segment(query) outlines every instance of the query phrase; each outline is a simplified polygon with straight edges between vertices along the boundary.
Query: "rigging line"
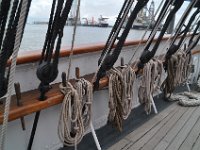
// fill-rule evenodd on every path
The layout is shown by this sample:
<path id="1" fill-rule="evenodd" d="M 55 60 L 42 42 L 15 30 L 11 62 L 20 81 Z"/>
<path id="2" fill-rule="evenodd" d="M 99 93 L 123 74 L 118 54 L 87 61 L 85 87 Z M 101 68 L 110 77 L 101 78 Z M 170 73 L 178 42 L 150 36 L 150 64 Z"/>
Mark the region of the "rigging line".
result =
<path id="1" fill-rule="evenodd" d="M 112 68 L 115 63 L 116 62 L 118 58 L 120 53 L 121 53 L 122 48 L 130 30 L 135 19 L 136 19 L 137 15 L 142 8 L 147 4 L 149 0 L 141 0 L 139 1 L 138 1 L 133 11 L 132 11 L 125 28 L 117 44 L 115 49 L 113 50 L 112 54 L 108 54 L 101 63 L 98 68 L 97 71 L 93 77 L 94 85 L 95 88 L 98 88 L 99 84 L 99 80 L 104 76 L 105 76 L 106 72 L 107 71 Z"/>
<path id="2" fill-rule="evenodd" d="M 4 114 L 3 124 L 1 130 L 1 134 L 0 149 L 3 150 L 4 150 L 6 132 L 7 130 L 8 118 L 10 107 L 11 98 L 13 83 L 14 85 L 14 78 L 16 66 L 17 58 L 21 41 L 24 26 L 26 19 L 27 14 L 28 16 L 27 8 L 28 10 L 28 2 L 27 0 L 23 0 L 22 7 L 21 9 L 19 23 L 17 29 L 15 42 L 14 47 L 13 56 L 11 65 L 11 69 L 9 80 L 8 91 L 8 95 L 6 99 L 5 109 Z"/>
<path id="3" fill-rule="evenodd" d="M 198 26 L 200 18 L 200 14 L 199 17 L 198 17 L 196 22 L 194 24 L 192 30 L 195 26 L 196 24 L 196 28 L 195 28 L 191 37 L 189 41 L 189 45 L 188 43 L 189 46 L 192 42 L 198 30 Z"/>
<path id="4" fill-rule="evenodd" d="M 194 13 L 190 19 L 185 29 L 185 31 L 178 43 L 179 48 L 180 47 L 182 43 L 185 38 L 185 37 L 187 34 L 190 28 L 190 27 L 195 20 L 196 16 L 200 13 L 200 8 L 198 8 Z"/>
<path id="5" fill-rule="evenodd" d="M 183 47 L 187 39 L 190 39 L 188 38 L 193 39 L 192 37 L 194 36 L 196 36 L 196 33 L 198 29 L 198 26 L 193 32 L 192 36 L 191 38 L 190 37 L 186 37 L 183 41 L 180 47 L 180 49 L 177 50 L 177 52 L 182 51 L 182 50 L 185 51 L 189 48 L 183 49 L 181 49 L 181 47 Z M 190 30 L 191 32 L 193 30 L 195 26 L 199 21 L 200 15 L 197 20 L 196 18 L 196 21 L 193 25 Z M 163 60 L 164 58 L 166 56 L 163 56 Z M 194 35 L 194 33 L 195 33 L 195 34 Z M 189 46 L 188 45 L 188 47 L 189 47 Z"/>
<path id="6" fill-rule="evenodd" d="M 146 63 L 151 59 L 153 58 L 157 50 L 164 35 L 166 30 L 167 30 L 168 27 L 172 18 L 174 17 L 177 12 L 181 7 L 184 2 L 184 0 L 180 0 L 182 1 L 174 1 L 173 3 L 174 7 L 170 13 L 169 14 L 162 29 L 154 46 L 152 50 L 151 51 L 147 50 L 146 51 L 144 50 L 140 58 L 140 60 L 138 64 L 138 69 L 139 67 L 138 71 L 143 68 Z"/>
<path id="7" fill-rule="evenodd" d="M 153 29 L 146 44 L 144 49 L 146 50 L 150 48 L 150 46 L 153 41 L 154 37 L 155 37 L 160 24 L 161 24 L 162 20 L 166 17 L 171 10 L 172 6 L 173 8 L 172 2 L 173 4 L 173 0 L 169 1 L 168 0 L 168 5 L 161 10 L 161 13 L 157 19 L 156 24 L 155 24 Z M 171 6 L 169 9 L 170 4 Z M 166 2 L 167 4 L 167 1 Z"/>
<path id="8" fill-rule="evenodd" d="M 187 39 L 189 39 L 190 38 L 190 41 L 189 41 L 188 45 L 190 45 L 190 42 L 192 42 L 193 38 L 195 37 L 196 33 L 197 33 L 198 29 L 197 27 L 194 29 L 195 25 L 198 25 L 199 19 L 200 19 L 200 14 L 196 20 L 196 22 L 193 24 L 193 26 L 191 27 L 190 31 L 193 31 L 193 34 L 192 35 L 191 38 L 190 37 L 185 37 L 180 47 L 183 47 L 183 45 L 184 45 Z M 194 32 L 193 29 L 194 29 Z"/>
<path id="9" fill-rule="evenodd" d="M 66 23 L 68 16 L 65 14 L 69 14 L 72 3 L 72 1 L 67 1 L 64 9 L 62 13 L 61 14 L 61 19 L 62 17 L 60 24 L 61 27 L 59 28 L 63 29 L 58 32 L 60 32 L 59 35 L 59 39 L 57 40 L 60 40 L 60 44 L 56 45 L 59 46 L 61 46 L 61 38 L 63 37 L 63 33 L 64 27 Z M 60 48 L 57 47 L 55 53 L 54 57 L 56 58 L 53 60 L 53 66 L 56 67 L 58 66 L 59 54 Z M 80 11 L 80 8 L 79 9 Z M 78 14 L 79 16 L 79 13 Z"/>
<path id="10" fill-rule="evenodd" d="M 174 31 L 174 34 L 175 36 L 172 42 L 173 43 L 174 43 L 176 39 L 179 35 L 178 35 L 181 30 L 182 26 L 183 28 L 184 23 L 192 9 L 198 2 L 200 0 L 193 0 L 189 5 L 184 13 L 181 18 L 178 24 L 177 23 L 177 27 Z"/>
<path id="11" fill-rule="evenodd" d="M 0 55 L 0 97 L 3 97 L 6 93 L 7 92 L 8 76 L 7 78 L 5 77 L 6 69 L 7 62 L 10 56 L 12 55 L 14 46 L 15 38 L 17 23 L 15 23 L 13 26 L 13 22 L 16 22 L 19 20 L 19 16 L 15 16 L 17 10 L 18 4 L 18 0 L 15 0 L 11 9 L 11 12 L 9 17 L 7 30 L 4 36 L 5 37 L 4 39 L 1 47 L 2 47 Z M 20 12 L 20 9 L 18 9 L 18 12 Z"/>
<path id="12" fill-rule="evenodd" d="M 144 39 L 147 33 L 150 28 L 152 23 L 153 23 L 153 20 L 151 20 L 150 24 L 148 26 L 145 31 L 145 32 L 142 37 L 137 47 L 134 52 L 134 53 L 131 58 L 128 64 L 129 65 L 131 65 L 133 59 L 135 55 L 142 43 L 143 40 L 144 42 Z M 164 2 L 164 0 L 162 0 L 156 11 L 155 15 L 153 16 L 156 16 L 160 10 L 160 9 L 162 6 Z M 153 17 L 152 15 L 151 17 Z"/>
<path id="13" fill-rule="evenodd" d="M 13 5 L 11 11 L 11 15 L 9 17 L 8 21 L 8 25 L 7 30 L 5 34 L 5 37 L 1 46 L 0 62 L 0 67 L 6 66 L 2 64 L 5 60 L 7 63 L 7 56 L 8 50 L 10 50 L 7 46 L 8 42 L 12 42 L 7 40 L 10 38 L 10 33 L 12 37 L 13 20 L 15 20 L 15 15 L 17 8 L 18 4 L 18 0 L 15 0 L 13 3 Z M 2 68 L 0 69 L 1 71 L 2 69 Z"/>
<path id="14" fill-rule="evenodd" d="M 41 100 L 45 100 L 46 98 L 45 94 L 50 90 L 50 83 L 54 81 L 56 78 L 58 74 L 58 67 L 60 50 L 63 34 L 64 27 L 68 17 L 69 12 L 70 12 L 73 0 L 64 0 L 66 1 L 61 0 L 63 1 L 58 1 L 54 17 L 51 30 L 51 36 L 53 36 L 46 40 L 48 40 L 45 57 L 43 62 L 42 63 L 38 65 L 37 71 L 36 73 L 39 80 L 41 81 L 39 87 L 40 92 L 40 96 L 39 99 Z M 56 42 L 56 47 L 54 51 L 54 48 Z M 53 52 L 55 52 L 53 58 Z"/>
<path id="15" fill-rule="evenodd" d="M 128 14 L 130 10 L 132 5 L 133 5 L 134 0 L 132 0 L 127 4 L 126 4 L 127 6 L 125 7 L 123 6 L 120 12 L 120 14 L 119 14 L 115 24 L 110 34 L 104 49 L 101 55 L 101 56 L 98 61 L 98 65 L 100 66 L 100 65 L 104 60 L 108 53 L 109 54 L 111 50 L 112 49 L 115 42 L 117 38 L 117 36 L 118 36 L 123 25 L 125 20 L 126 20 Z M 123 11 L 124 13 L 122 16 Z M 126 2 L 125 0 L 125 2 L 124 5 Z"/>
<path id="16" fill-rule="evenodd" d="M 157 22 L 152 32 L 151 33 L 147 42 L 144 49 L 145 50 L 149 49 L 150 46 L 158 30 L 158 28 L 160 24 L 168 14 L 171 10 L 172 6 L 171 3 L 173 2 L 171 1 L 170 3 L 170 0 L 168 4 L 166 7 L 165 6 L 163 11 L 159 16 Z M 170 5 L 171 5 L 171 7 L 169 7 Z"/>
<path id="17" fill-rule="evenodd" d="M 114 33 L 119 34 L 117 33 L 116 32 L 120 26 L 121 25 L 119 25 L 121 21 L 123 18 L 123 12 L 125 12 L 127 5 L 128 7 L 130 3 L 131 2 L 127 0 L 127 1 L 124 2 L 121 10 L 117 18 L 116 22 L 113 27 L 108 38 L 107 43 L 106 41 L 105 47 L 101 55 L 101 58 L 103 56 L 105 52 L 104 52 L 108 47 L 108 46 L 114 42 L 110 41 L 110 39 L 113 39 L 111 38 L 115 36 L 112 34 L 116 34 Z M 98 65 L 100 63 L 99 61 Z"/>
<path id="18" fill-rule="evenodd" d="M 0 22 L 1 20 L 0 25 L 0 32 L 1 30 L 0 35 L 0 45 L 2 45 L 4 35 L 6 28 L 6 24 L 8 16 L 8 12 L 10 8 L 10 6 L 11 0 L 2 0 L 1 10 L 0 14 L 1 16 L 0 20 L 1 18 Z"/>
<path id="19" fill-rule="evenodd" d="M 46 92 L 48 92 L 50 88 L 50 83 L 55 80 L 58 74 L 58 64 L 60 49 L 62 39 L 63 35 L 64 26 L 67 20 L 69 12 L 70 12 L 73 1 L 74 0 L 66 0 L 65 2 L 60 0 L 56 8 L 58 10 L 56 10 L 51 28 L 52 36 L 54 36 L 50 39 L 46 39 L 48 40 L 48 44 L 47 49 L 46 55 L 47 59 L 49 57 L 48 54 L 53 52 L 54 45 L 57 37 L 58 36 L 56 48 L 53 62 L 51 62 L 51 59 L 41 63 L 38 67 L 36 73 L 39 80 L 41 81 L 39 86 L 40 94 L 39 100 L 43 101 L 44 100 L 46 99 L 46 95 L 45 97 Z M 42 111 L 38 111 L 35 116 L 34 123 L 32 129 L 31 134 L 28 145 L 28 150 L 31 150 L 37 126 L 39 120 L 40 112 Z M 48 48 L 51 48 L 52 51 L 51 52 Z M 54 5 L 53 4 L 51 9 L 53 9 Z M 50 15 L 50 22 L 51 20 L 51 13 Z M 64 9 L 63 7 L 64 4 Z M 62 3 L 62 7 L 61 5 Z"/>
<path id="20" fill-rule="evenodd" d="M 179 33 L 184 24 L 183 25 L 184 20 L 186 20 L 189 14 L 189 13 L 192 9 L 197 3 L 199 0 L 195 0 L 189 4 L 186 10 L 179 21 L 176 27 L 173 31 L 171 35 L 168 39 L 163 49 L 167 49 L 168 44 L 171 39 L 173 38 L 172 42 L 170 43 L 169 47 L 171 47 L 173 43 L 173 40 L 175 42 L 174 38 L 175 40 L 176 36 L 173 36 Z M 185 16 L 187 17 L 184 17 Z"/>
<path id="21" fill-rule="evenodd" d="M 94 77 L 93 75 L 92 83 L 94 83 L 96 79 L 97 74 L 99 71 L 101 66 L 102 66 L 104 59 L 105 61 L 106 56 L 108 53 L 110 49 L 108 49 L 113 47 L 109 46 L 111 47 L 107 48 L 101 60 L 99 59 L 100 60 L 99 65 L 97 71 L 96 70 Z M 132 3 L 129 4 L 128 8 L 126 8 L 126 10 L 123 16 L 121 17 L 124 17 L 120 19 L 120 22 L 116 31 L 116 34 L 117 32 L 118 34 L 123 24 L 125 19 L 126 19 L 127 15 L 128 12 L 132 5 L 134 1 L 134 0 L 132 2 Z M 113 41 L 110 43 L 113 43 L 115 39 L 114 38 L 118 37 L 117 36 L 117 34 L 114 35 L 116 36 L 113 36 Z M 123 7 L 125 6 L 123 6 L 122 9 L 125 9 Z M 121 9 L 121 11 L 120 14 L 122 11 Z"/>
<path id="22" fill-rule="evenodd" d="M 200 40 L 200 31 L 196 37 L 196 40 L 195 41 L 191 41 L 191 42 L 186 50 L 187 54 L 188 53 L 197 45 L 199 40 Z M 200 26 L 200 19 L 196 27 L 195 31 L 199 31 L 198 30 Z"/>
<path id="23" fill-rule="evenodd" d="M 56 38 L 57 38 L 60 27 L 60 26 L 61 25 L 55 22 L 59 22 L 60 24 L 61 17 L 62 8 L 64 3 L 64 0 L 59 0 L 57 4 L 57 8 L 55 14 L 54 21 L 52 27 L 52 35 L 49 40 L 49 48 L 48 46 L 46 50 L 46 54 L 45 61 L 49 62 L 47 63 L 50 64 L 52 57 L 53 52 L 55 43 L 56 42 Z"/>
<path id="24" fill-rule="evenodd" d="M 48 27 L 45 40 L 43 47 L 42 53 L 41 56 L 39 64 L 40 63 L 41 64 L 44 58 L 45 52 L 47 47 L 48 41 L 49 38 L 52 37 L 51 32 L 53 20 L 55 10 L 56 0 L 53 0 L 51 12 L 49 21 L 48 26 Z"/>
<path id="25" fill-rule="evenodd" d="M 141 40 L 140 41 L 140 42 L 137 47 L 132 56 L 128 64 L 129 65 L 131 65 L 133 59 L 136 53 L 139 49 L 140 45 L 141 47 L 142 42 L 144 39 L 146 35 L 149 28 L 150 28 L 150 23 L 146 30 Z M 159 17 L 156 22 L 157 22 L 154 27 L 153 31 L 156 29 L 157 30 L 159 26 L 159 23 L 157 23 L 162 21 L 160 17 Z M 163 0 L 160 4 L 160 5 L 157 10 L 156 12 L 156 16 L 159 11 L 161 7 L 164 2 Z M 167 3 L 164 4 L 164 5 L 161 12 L 164 12 L 167 7 L 170 7 L 167 5 L 166 7 L 165 4 L 169 4 Z M 151 33 L 148 39 L 148 41 L 151 37 L 153 33 Z M 165 16 L 162 15 L 163 19 Z M 167 0 L 166 2 L 168 2 Z"/>
<path id="26" fill-rule="evenodd" d="M 182 43 L 186 40 L 186 36 L 190 29 L 190 28 L 196 17 L 199 13 L 200 11 L 200 7 L 198 7 L 198 9 L 194 12 L 189 20 L 189 21 L 186 26 L 184 30 L 185 31 L 181 33 L 183 34 L 178 43 L 179 44 L 175 44 L 175 42 L 177 39 L 179 35 L 180 30 L 179 30 L 180 28 L 178 29 L 179 31 L 176 31 L 175 36 L 173 39 L 173 41 L 169 44 L 171 45 L 168 50 L 165 56 L 164 55 L 163 58 L 165 57 L 166 61 L 168 59 L 185 43 Z M 181 22 L 184 23 L 184 22 L 189 14 L 189 12 L 187 12 L 186 16 L 183 16 L 183 19 L 185 19 Z M 191 11 L 191 10 L 192 9 L 188 10 Z"/>
<path id="27" fill-rule="evenodd" d="M 0 57 L 1 57 L 3 42 L 5 39 L 5 37 L 9 29 L 11 28 L 12 22 L 11 17 L 13 20 L 13 16 L 12 15 L 15 10 L 15 8 L 16 4 L 14 3 L 14 6 L 11 6 L 10 2 L 8 1 L 6 2 L 9 2 L 9 6 L 8 7 L 4 6 L 6 10 L 4 10 L 5 12 L 0 11 L 0 15 L 2 16 L 1 19 L 1 25 L 0 40 L 1 38 L 0 42 L 1 40 L 0 45 L 0 50 L 1 48 L 0 53 Z M 11 7 L 13 8 L 11 10 L 11 16 L 10 16 L 7 14 L 3 15 L 3 13 L 8 12 Z M 8 26 L 7 29 L 6 30 L 6 25 Z M 5 17 L 3 16 L 8 15 Z M 8 25 L 7 24 L 8 21 Z"/>
<path id="28" fill-rule="evenodd" d="M 80 0 L 78 0 L 77 10 L 76 11 L 75 24 L 74 25 L 72 39 L 71 44 L 71 48 L 69 58 L 68 72 L 67 75 L 67 82 L 69 82 L 69 79 L 71 67 L 73 54 L 74 46 L 75 42 L 75 38 L 77 29 L 78 18 L 79 16 L 80 4 Z"/>

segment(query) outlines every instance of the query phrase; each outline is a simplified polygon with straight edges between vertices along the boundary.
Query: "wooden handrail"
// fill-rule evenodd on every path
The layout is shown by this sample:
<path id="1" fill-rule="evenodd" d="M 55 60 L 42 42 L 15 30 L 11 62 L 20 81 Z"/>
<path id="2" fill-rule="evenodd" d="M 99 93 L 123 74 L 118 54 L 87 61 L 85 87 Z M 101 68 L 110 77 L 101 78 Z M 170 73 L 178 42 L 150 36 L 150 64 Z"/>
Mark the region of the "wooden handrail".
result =
<path id="1" fill-rule="evenodd" d="M 41 54 L 41 50 L 36 50 L 34 51 L 22 52 L 18 57 L 17 62 L 18 66 L 20 64 L 24 64 L 36 62 L 40 60 Z M 73 54 L 76 55 L 85 54 L 87 53 L 98 52 L 104 49 L 104 44 L 97 44 L 95 45 L 89 46 L 85 46 L 74 48 Z M 142 44 L 146 43 L 147 40 L 139 41 L 141 40 L 135 40 L 133 41 L 129 41 L 125 42 L 124 47 L 131 46 L 135 46 L 139 44 L 141 42 Z M 67 49 L 62 49 L 60 55 L 60 57 L 66 57 L 70 55 L 70 50 L 69 48 Z M 169 37 L 165 37 L 161 40 L 164 41 L 169 39 Z M 152 42 L 154 42 L 158 39 L 154 39 L 154 41 Z M 116 46 L 115 44 L 114 47 Z"/>

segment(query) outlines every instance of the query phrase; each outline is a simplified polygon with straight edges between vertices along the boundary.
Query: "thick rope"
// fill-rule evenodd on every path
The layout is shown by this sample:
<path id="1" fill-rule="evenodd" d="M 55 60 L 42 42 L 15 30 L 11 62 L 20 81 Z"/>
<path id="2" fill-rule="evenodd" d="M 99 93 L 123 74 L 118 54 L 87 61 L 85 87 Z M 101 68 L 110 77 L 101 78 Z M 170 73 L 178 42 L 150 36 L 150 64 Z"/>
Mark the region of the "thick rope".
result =
<path id="1" fill-rule="evenodd" d="M 61 83 L 60 87 L 61 91 L 65 96 L 62 104 L 59 122 L 58 125 L 58 136 L 60 140 L 64 145 L 69 146 L 73 146 L 80 142 L 82 140 L 84 132 L 84 127 L 81 110 L 81 102 L 78 94 L 76 89 L 68 82 L 67 85 L 67 87 L 63 87 Z"/>
<path id="2" fill-rule="evenodd" d="M 193 107 L 200 106 L 200 93 L 194 92 L 184 92 L 182 93 L 171 95 L 171 97 L 167 100 L 172 101 L 178 101 L 178 104 L 185 107 Z"/>
<path id="3" fill-rule="evenodd" d="M 151 113 L 151 107 L 152 105 L 151 98 L 155 92 L 158 92 L 160 88 L 162 81 L 161 83 L 161 78 L 163 74 L 163 66 L 162 61 L 158 60 L 150 60 L 150 62 L 149 62 L 145 65 L 143 70 L 143 74 L 141 78 L 141 82 L 138 93 L 139 100 L 141 104 L 144 104 L 146 113 L 149 114 Z"/>
<path id="4" fill-rule="evenodd" d="M 85 131 L 86 130 L 87 130 L 90 124 L 92 115 L 92 109 L 91 105 L 92 107 L 93 95 L 93 85 L 88 81 L 82 78 L 83 79 L 79 79 L 78 82 L 76 82 L 75 86 L 77 90 L 79 97 L 80 101 L 81 99 L 82 105 L 81 103 L 82 109 L 82 116 L 84 124 Z"/>
<path id="5" fill-rule="evenodd" d="M 177 51 L 174 55 L 170 56 L 172 57 L 168 60 L 167 65 L 167 77 L 163 83 L 162 88 L 164 91 L 165 98 L 169 98 L 177 85 L 178 87 L 179 85 L 187 82 L 188 77 L 190 73 L 191 63 L 191 54 L 186 54 L 184 51 L 180 50 L 181 51 Z"/>
<path id="6" fill-rule="evenodd" d="M 109 110 L 110 108 L 108 119 L 110 122 L 114 122 L 114 123 L 119 130 L 122 131 L 122 124 L 123 120 L 127 119 L 130 113 L 132 108 L 133 94 L 133 84 L 136 78 L 135 72 L 133 70 L 130 66 L 124 66 L 124 68 L 123 69 L 119 68 L 113 68 L 109 73 Z"/>
<path id="7" fill-rule="evenodd" d="M 131 0 L 131 1 L 128 7 L 127 8 L 129 9 L 125 10 L 124 14 L 121 19 L 120 24 L 119 24 L 117 29 L 114 35 L 113 36 L 112 42 L 111 40 L 110 44 L 111 43 L 115 42 L 113 40 L 117 38 L 115 37 L 117 37 L 119 32 L 121 29 L 122 25 L 123 25 L 125 20 L 127 17 L 129 10 L 131 7 L 134 1 L 135 0 Z M 96 80 L 98 72 L 99 72 L 101 67 L 102 67 L 104 60 L 105 62 L 106 57 L 109 53 L 110 49 L 111 49 L 112 45 L 109 45 L 107 49 L 106 49 L 99 65 L 96 72 L 95 73 L 92 79 L 92 82 L 93 84 Z"/>
<path id="8" fill-rule="evenodd" d="M 147 34 L 149 30 L 151 25 L 153 22 L 151 21 L 149 25 L 145 31 L 139 43 L 134 51 L 133 55 L 132 55 L 131 59 L 130 59 L 128 64 L 130 65 L 134 59 L 134 57 L 138 51 L 140 47 L 141 46 L 143 41 L 144 41 L 144 39 Z M 149 45 L 150 40 L 151 42 L 153 37 L 154 39 L 154 37 L 156 33 L 157 32 L 153 32 L 153 30 L 149 37 L 148 41 L 149 41 L 147 44 L 146 42 L 145 46 Z M 156 11 L 155 16 L 157 16 L 159 12 L 162 7 L 161 6 L 163 5 L 164 1 L 162 0 L 157 10 Z M 158 22 L 162 22 L 163 18 L 168 14 L 166 13 L 167 14 L 163 14 L 159 20 L 158 21 Z M 158 31 L 156 30 L 158 29 L 160 24 L 159 23 L 155 26 L 154 30 Z M 135 68 L 137 64 L 135 64 L 134 68 Z M 166 9 L 168 6 L 165 8 Z"/>
<path id="9" fill-rule="evenodd" d="M 63 142 L 64 145 L 69 146 L 76 146 L 82 139 L 84 135 L 90 124 L 92 115 L 92 110 L 93 92 L 93 88 L 92 84 L 88 81 L 84 79 L 79 79 L 75 84 L 75 89 L 68 81 L 68 83 L 67 87 L 63 87 L 62 83 L 60 86 L 61 92 L 65 95 L 62 106 L 59 123 L 58 126 L 58 133 L 60 141 Z"/>
<path id="10" fill-rule="evenodd" d="M 4 150 L 5 138 L 7 130 L 8 118 L 10 107 L 11 98 L 12 90 L 14 82 L 14 78 L 16 67 L 16 63 L 19 50 L 19 49 L 21 42 L 22 35 L 24 26 L 26 19 L 27 12 L 28 2 L 27 0 L 23 0 L 22 3 L 22 7 L 20 15 L 19 22 L 17 28 L 15 43 L 12 58 L 12 62 L 11 66 L 9 79 L 8 90 L 5 106 L 4 115 L 3 124 L 1 130 L 1 134 L 0 149 L 3 150 Z"/>

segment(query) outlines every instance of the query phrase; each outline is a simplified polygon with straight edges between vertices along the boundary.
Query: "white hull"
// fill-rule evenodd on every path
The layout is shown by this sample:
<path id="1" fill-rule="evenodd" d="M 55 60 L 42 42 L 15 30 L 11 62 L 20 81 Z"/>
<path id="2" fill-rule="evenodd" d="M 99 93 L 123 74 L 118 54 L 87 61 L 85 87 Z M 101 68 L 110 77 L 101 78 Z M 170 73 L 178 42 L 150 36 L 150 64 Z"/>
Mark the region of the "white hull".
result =
<path id="1" fill-rule="evenodd" d="M 33 145 L 32 150 L 54 150 L 60 148 L 62 145 L 58 138 L 57 133 L 57 128 L 59 116 L 61 106 L 60 104 L 41 111 L 41 116 L 39 120 L 38 126 L 35 137 Z M 6 150 L 26 150 L 28 143 L 29 139 L 34 118 L 34 114 L 32 114 L 25 117 L 26 131 L 22 131 L 21 126 L 20 120 L 10 121 L 8 128 L 6 144 Z M 101 90 L 94 93 L 93 112 L 93 122 L 95 129 L 97 129 L 105 125 L 107 121 L 108 109 L 108 91 L 106 88 L 105 90 Z M 26 91 L 32 90 L 37 88 L 39 84 L 39 80 L 37 78 L 35 73 L 36 71 L 37 63 L 33 63 L 29 64 L 25 64 L 17 66 L 17 69 L 15 79 L 16 82 L 20 82 L 21 86 L 23 92 Z M 97 68 L 97 61 L 100 55 L 100 52 L 91 53 L 78 55 L 73 56 L 73 60 L 71 73 L 70 78 L 74 78 L 74 74 L 75 67 L 79 67 L 81 75 L 89 74 L 95 72 Z M 124 48 L 120 56 L 120 57 L 124 57 L 125 63 L 128 63 L 134 51 L 133 49 L 138 46 L 129 46 Z M 59 74 L 57 78 L 54 83 L 57 83 L 61 81 L 61 73 L 67 70 L 68 58 L 61 58 L 59 66 Z M 133 107 L 137 107 L 139 105 L 137 95 L 137 88 L 138 82 L 135 85 L 135 99 L 133 100 L 134 104 Z M 162 42 L 157 54 L 158 55 L 166 53 L 166 50 L 162 50 L 166 43 L 166 40 Z M 139 58 L 140 54 L 143 50 L 141 46 L 137 53 L 135 58 Z M 195 64 L 199 63 L 199 55 L 195 55 L 194 60 Z M 195 69 L 195 74 L 199 74 L 200 69 Z M 115 66 L 120 65 L 119 59 Z M 192 78 L 196 79 L 194 74 Z M 194 67 L 198 68 L 198 64 Z"/>

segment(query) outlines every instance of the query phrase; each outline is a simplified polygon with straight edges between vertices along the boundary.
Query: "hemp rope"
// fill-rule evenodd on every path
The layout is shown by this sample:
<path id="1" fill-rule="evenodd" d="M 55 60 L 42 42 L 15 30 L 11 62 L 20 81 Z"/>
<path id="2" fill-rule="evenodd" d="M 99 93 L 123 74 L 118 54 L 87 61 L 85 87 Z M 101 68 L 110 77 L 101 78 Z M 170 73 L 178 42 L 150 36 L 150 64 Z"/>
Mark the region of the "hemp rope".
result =
<path id="1" fill-rule="evenodd" d="M 200 93 L 194 92 L 184 92 L 182 93 L 176 94 L 172 94 L 170 98 L 167 100 L 172 101 L 178 101 L 178 104 L 185 107 L 191 107 L 200 106 Z"/>
<path id="2" fill-rule="evenodd" d="M 0 149 L 3 150 L 4 150 L 5 146 L 4 147 L 6 135 L 8 122 L 8 117 L 10 109 L 10 105 L 11 99 L 12 90 L 14 82 L 14 78 L 16 67 L 17 58 L 21 41 L 24 25 L 25 24 L 28 6 L 28 2 L 27 0 L 23 0 L 22 2 L 22 6 L 20 14 L 20 16 L 17 28 L 16 37 L 14 47 L 12 58 L 12 61 L 10 69 L 10 73 L 8 87 L 8 91 L 6 99 L 4 114 L 3 123 L 1 130 Z"/>
<path id="3" fill-rule="evenodd" d="M 92 84 L 88 81 L 84 79 L 79 79 L 75 84 L 75 88 L 72 86 L 70 82 L 66 83 L 68 84 L 65 88 L 61 83 L 60 86 L 61 92 L 65 95 L 62 106 L 59 123 L 58 126 L 58 134 L 60 139 L 63 143 L 64 145 L 69 146 L 76 146 L 82 139 L 86 130 L 87 130 L 90 124 L 91 120 L 92 109 L 91 107 L 93 99 L 93 88 Z"/>
<path id="4" fill-rule="evenodd" d="M 161 83 L 161 79 L 163 72 L 163 65 L 161 60 L 156 59 L 152 59 L 146 64 L 145 65 L 143 70 L 143 74 L 141 78 L 141 81 L 138 93 L 138 97 L 141 104 L 144 104 L 146 113 L 149 114 L 151 113 L 151 107 L 152 103 L 151 101 L 151 97 L 153 97 L 153 93 L 158 92 L 159 88 L 160 90 Z"/>
<path id="5" fill-rule="evenodd" d="M 78 14 L 80 7 L 80 0 L 78 0 L 74 30 L 73 31 L 73 35 L 71 49 L 69 59 L 69 64 L 67 78 L 67 85 L 65 88 L 61 83 L 60 87 L 61 91 L 65 96 L 64 100 L 63 101 L 58 128 L 58 134 L 60 139 L 63 143 L 64 145 L 69 146 L 75 146 L 75 150 L 77 148 L 77 144 L 81 141 L 85 133 L 85 130 L 87 130 L 89 126 L 91 121 L 91 117 L 92 109 L 91 109 L 93 98 L 93 88 L 92 84 L 88 81 L 84 79 L 77 79 L 76 83 L 75 84 L 75 88 L 73 87 L 69 81 L 69 77 L 71 68 L 73 52 L 75 40 L 76 31 L 78 18 Z"/>
<path id="6" fill-rule="evenodd" d="M 167 77 L 163 83 L 162 86 L 162 88 L 164 91 L 165 98 L 169 98 L 177 85 L 178 87 L 179 85 L 187 82 L 187 79 L 190 73 L 191 63 L 191 54 L 186 54 L 184 51 L 180 50 L 173 55 L 171 57 L 168 61 L 167 64 Z"/>
<path id="7" fill-rule="evenodd" d="M 133 70 L 130 66 L 124 66 L 124 68 L 112 68 L 109 72 L 109 112 L 108 119 L 110 122 L 114 122 L 119 131 L 122 131 L 122 121 L 128 118 L 132 108 L 133 92 L 133 84 L 136 78 L 136 76 Z"/>
<path id="8" fill-rule="evenodd" d="M 69 146 L 73 146 L 80 142 L 82 140 L 84 132 L 84 128 L 83 121 L 81 113 L 81 102 L 78 94 L 76 90 L 71 84 L 72 83 L 68 82 L 66 87 L 63 87 L 61 83 L 60 86 L 61 91 L 65 96 L 63 100 L 58 127 L 58 136 L 60 140 L 61 141 L 62 141 L 64 145 Z"/>
<path id="9" fill-rule="evenodd" d="M 78 82 L 76 82 L 75 86 L 77 90 L 79 97 L 80 101 L 81 99 L 82 105 L 81 103 L 82 109 L 81 107 L 82 112 L 82 116 L 85 130 L 87 130 L 90 124 L 92 115 L 92 109 L 91 105 L 92 107 L 93 95 L 93 85 L 88 81 L 82 78 L 83 79 L 79 79 Z"/>

